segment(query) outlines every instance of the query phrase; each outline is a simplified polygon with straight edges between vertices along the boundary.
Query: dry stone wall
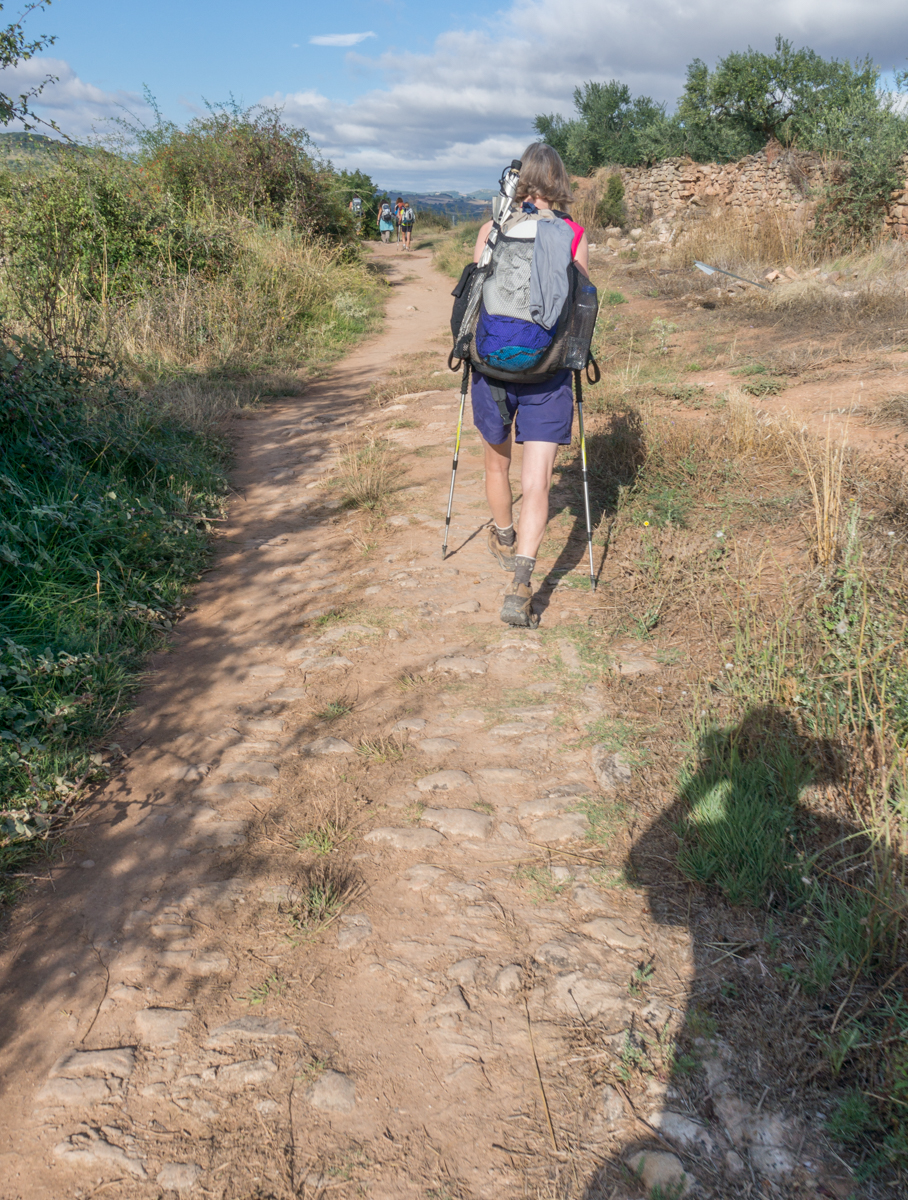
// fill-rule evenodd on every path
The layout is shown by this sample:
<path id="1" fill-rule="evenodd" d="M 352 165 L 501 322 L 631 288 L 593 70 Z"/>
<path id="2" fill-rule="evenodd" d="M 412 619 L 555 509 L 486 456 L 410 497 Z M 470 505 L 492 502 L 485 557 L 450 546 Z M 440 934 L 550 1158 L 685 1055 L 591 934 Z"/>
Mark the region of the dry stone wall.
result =
<path id="1" fill-rule="evenodd" d="M 600 174 L 620 173 L 625 187 L 625 201 L 632 220 L 673 219 L 686 209 L 723 207 L 740 213 L 743 219 L 755 220 L 766 214 L 783 215 L 797 224 L 807 225 L 812 221 L 818 197 L 830 177 L 833 165 L 820 154 L 787 150 L 776 142 L 770 142 L 762 151 L 734 162 L 722 164 L 700 164 L 686 158 L 667 159 L 651 167 L 604 168 Z M 908 182 L 906 178 L 906 187 L 893 193 L 884 226 L 895 236 L 908 238 Z M 908 159 L 903 160 L 903 175 L 908 176 Z"/>

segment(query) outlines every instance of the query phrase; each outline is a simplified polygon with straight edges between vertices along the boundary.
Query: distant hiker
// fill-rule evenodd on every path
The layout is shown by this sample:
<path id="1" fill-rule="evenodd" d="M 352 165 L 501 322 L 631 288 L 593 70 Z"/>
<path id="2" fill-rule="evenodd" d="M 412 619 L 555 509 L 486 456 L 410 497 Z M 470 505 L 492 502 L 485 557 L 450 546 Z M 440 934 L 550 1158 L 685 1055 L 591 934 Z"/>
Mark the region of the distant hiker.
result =
<path id="1" fill-rule="evenodd" d="M 411 238 L 413 226 L 415 219 L 415 213 L 412 207 L 408 202 L 404 201 L 399 215 L 400 229 L 403 235 L 404 245 L 405 252 L 411 250 Z"/>
<path id="2" fill-rule="evenodd" d="M 402 197 L 398 196 L 394 208 L 395 219 L 397 230 L 397 240 L 399 244 L 401 240 L 401 214 L 404 207 L 404 202 Z"/>
<path id="3" fill-rule="evenodd" d="M 388 200 L 383 200 L 380 205 L 378 217 L 378 226 L 382 243 L 390 243 L 391 234 L 394 230 L 395 226 L 395 217 L 390 204 Z"/>
<path id="4" fill-rule="evenodd" d="M 573 408 L 570 369 L 556 370 L 541 382 L 510 382 L 506 374 L 530 373 L 544 366 L 544 356 L 570 310 L 571 261 L 588 280 L 588 243 L 583 228 L 571 221 L 565 210 L 572 202 L 571 182 L 556 150 L 542 143 L 533 143 L 524 154 L 514 197 L 517 211 L 503 223 L 492 259 L 493 266 L 482 287 L 482 304 L 475 330 L 471 397 L 474 423 L 484 441 L 486 493 L 493 519 L 487 546 L 502 568 L 515 573 L 500 614 L 505 623 L 532 627 L 539 621 L 532 609 L 531 578 L 548 521 L 550 484 L 558 446 L 571 443 Z M 519 529 L 514 530 L 510 478 L 512 428 L 515 442 L 524 445 L 521 476 L 522 498 Z M 475 245 L 474 262 L 480 263 L 494 222 L 482 225 Z M 508 256 L 508 278 L 498 278 L 493 267 Z M 475 358 L 494 367 L 499 378 L 483 376 Z M 514 291 L 514 271 L 519 282 Z"/>
<path id="5" fill-rule="evenodd" d="M 349 209 L 353 215 L 356 227 L 357 233 L 361 232 L 363 208 L 363 202 L 358 193 L 354 193 L 349 205 Z"/>

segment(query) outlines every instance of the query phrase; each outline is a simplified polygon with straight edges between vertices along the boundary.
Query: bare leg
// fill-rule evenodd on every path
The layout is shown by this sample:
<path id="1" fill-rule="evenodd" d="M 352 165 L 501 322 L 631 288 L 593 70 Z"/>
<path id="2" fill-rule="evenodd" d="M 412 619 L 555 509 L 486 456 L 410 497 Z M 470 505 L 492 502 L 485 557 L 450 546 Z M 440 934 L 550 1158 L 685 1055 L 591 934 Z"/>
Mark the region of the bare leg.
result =
<path id="1" fill-rule="evenodd" d="M 511 443 L 510 439 L 497 445 L 484 442 L 485 458 L 485 472 L 486 494 L 495 524 L 502 528 L 506 528 L 512 524 L 512 494 L 509 478 L 509 472 L 511 461 Z"/>
<path id="2" fill-rule="evenodd" d="M 549 494 L 554 463 L 558 447 L 553 443 L 528 441 L 523 444 L 523 456 L 521 480 L 523 494 L 517 545 L 517 555 L 535 558 L 543 539 L 549 516 Z M 487 470 L 487 492 L 489 475 Z"/>

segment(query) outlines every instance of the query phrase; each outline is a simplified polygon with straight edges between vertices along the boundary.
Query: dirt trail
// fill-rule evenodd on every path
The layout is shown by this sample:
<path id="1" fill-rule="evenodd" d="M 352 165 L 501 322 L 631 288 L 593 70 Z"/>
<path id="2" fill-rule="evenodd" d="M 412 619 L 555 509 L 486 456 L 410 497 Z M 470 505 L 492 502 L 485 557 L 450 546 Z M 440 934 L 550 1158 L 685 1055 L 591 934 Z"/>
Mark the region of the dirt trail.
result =
<path id="1" fill-rule="evenodd" d="M 376 409 L 367 392 L 407 350 L 432 350 L 443 369 L 450 288 L 425 255 L 388 248 L 393 286 L 385 330 L 304 394 L 275 403 L 242 425 L 231 509 L 215 562 L 117 739 L 129 753 L 126 766 L 75 824 L 64 855 L 46 868 L 6 929 L 2 958 L 2 1127 L 0 1193 L 4 1199 L 194 1194 L 227 1198 L 308 1196 L 457 1197 L 641 1195 L 633 1182 L 599 1193 L 598 1170 L 641 1134 L 656 1148 L 704 1154 L 720 1169 L 745 1170 L 732 1149 L 760 1136 L 787 1172 L 795 1163 L 788 1133 L 758 1123 L 712 1132 L 667 1110 L 668 1074 L 655 1075 L 635 1115 L 620 1088 L 595 1082 L 583 1061 L 614 1054 L 632 1023 L 663 1031 L 679 1028 L 692 969 L 688 931 L 653 915 L 646 896 L 599 867 L 604 842 L 620 866 L 634 829 L 599 827 L 593 806 L 628 784 L 622 760 L 590 749 L 585 724 L 609 706 L 608 680 L 584 662 L 572 633 L 595 601 L 575 585 L 584 573 L 582 537 L 551 563 L 540 632 L 508 631 L 497 620 L 504 577 L 483 546 L 484 501 L 475 435 L 467 435 L 449 561 L 439 555 L 457 398 L 451 387 Z M 374 549 L 357 544 L 358 519 L 339 511 L 325 480 L 350 429 L 371 427 L 395 439 L 408 472 L 401 508 Z M 314 934 L 305 929 L 305 910 L 333 887 L 347 899 Z M 627 645 L 624 673 L 656 668 Z M 319 627 L 316 615 L 341 603 L 351 614 Z M 340 698 L 352 709 L 332 722 L 317 715 Z M 635 969 L 649 962 L 654 985 L 633 987 Z M 718 1057 L 713 1070 L 716 1097 L 725 1095 Z"/>

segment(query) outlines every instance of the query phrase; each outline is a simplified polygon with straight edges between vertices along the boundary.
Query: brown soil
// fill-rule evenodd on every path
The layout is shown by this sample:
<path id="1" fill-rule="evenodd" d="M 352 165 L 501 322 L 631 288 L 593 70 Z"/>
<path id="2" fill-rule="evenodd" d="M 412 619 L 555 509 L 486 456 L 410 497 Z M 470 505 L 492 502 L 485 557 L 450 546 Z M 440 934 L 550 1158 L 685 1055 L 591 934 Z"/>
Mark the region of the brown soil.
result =
<path id="1" fill-rule="evenodd" d="M 509 631 L 497 618 L 505 578 L 484 546 L 486 514 L 477 435 L 465 434 L 449 558 L 439 557 L 458 395 L 447 372 L 415 396 L 375 406 L 404 356 L 421 350 L 430 370 L 445 371 L 450 282 L 434 272 L 428 254 L 376 247 L 393 283 L 384 331 L 306 391 L 253 414 L 239 428 L 234 500 L 210 571 L 116 739 L 128 753 L 125 767 L 82 813 L 7 925 L 0 959 L 3 1099 L 0 1194 L 6 1200 L 107 1196 L 319 1197 L 639 1197 L 644 1190 L 621 1162 L 636 1147 L 680 1155 L 705 1196 L 781 1195 L 847 1195 L 848 1177 L 807 1124 L 732 1091 L 734 1051 L 703 1033 L 689 1088 L 677 1083 L 671 1066 L 697 964 L 682 891 L 628 885 L 621 874 L 633 841 L 653 830 L 670 794 L 642 795 L 619 758 L 590 746 L 589 721 L 654 697 L 653 673 L 672 674 L 632 638 L 614 642 L 607 665 L 583 657 L 583 635 L 600 602 L 583 589 L 586 544 L 579 528 L 541 565 L 540 632 Z M 341 509 L 328 480 L 342 446 L 371 430 L 390 436 L 405 470 L 391 520 L 377 527 Z M 854 394 L 851 380 L 833 398 L 819 385 L 800 399 L 816 415 Z M 649 1056 L 650 1070 L 621 1074 L 629 1040 Z"/>

